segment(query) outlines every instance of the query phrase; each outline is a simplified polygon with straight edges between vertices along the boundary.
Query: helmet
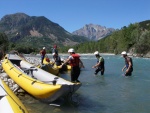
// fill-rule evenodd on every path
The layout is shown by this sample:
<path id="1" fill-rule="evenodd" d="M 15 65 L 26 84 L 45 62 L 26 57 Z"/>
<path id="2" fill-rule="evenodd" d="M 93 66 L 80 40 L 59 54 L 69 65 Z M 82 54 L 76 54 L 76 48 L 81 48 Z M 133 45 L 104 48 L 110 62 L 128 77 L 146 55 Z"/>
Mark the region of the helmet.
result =
<path id="1" fill-rule="evenodd" d="M 96 51 L 95 50 L 94 55 L 99 55 L 99 53 L 100 52 Z"/>
<path id="2" fill-rule="evenodd" d="M 52 53 L 52 55 L 55 55 L 55 53 Z"/>
<path id="3" fill-rule="evenodd" d="M 42 48 L 45 49 L 45 47 Z"/>
<path id="4" fill-rule="evenodd" d="M 75 51 L 73 50 L 75 49 L 71 48 L 67 51 L 70 52 L 71 52 L 71 53 Z"/>
<path id="5" fill-rule="evenodd" d="M 124 55 L 127 55 L 126 51 L 124 51 L 120 54 Z"/>

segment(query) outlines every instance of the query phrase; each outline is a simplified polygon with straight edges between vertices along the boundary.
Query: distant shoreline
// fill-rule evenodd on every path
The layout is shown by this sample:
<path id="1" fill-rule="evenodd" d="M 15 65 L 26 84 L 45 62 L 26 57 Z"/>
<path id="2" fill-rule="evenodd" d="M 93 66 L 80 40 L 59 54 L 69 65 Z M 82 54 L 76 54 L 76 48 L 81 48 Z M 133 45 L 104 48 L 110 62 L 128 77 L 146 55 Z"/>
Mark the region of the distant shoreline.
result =
<path id="1" fill-rule="evenodd" d="M 101 55 L 114 55 L 116 54 L 110 53 L 98 53 Z M 77 54 L 86 55 L 95 55 L 92 53 L 79 53 Z"/>
<path id="2" fill-rule="evenodd" d="M 78 53 L 76 54 L 85 55 L 95 55 L 92 53 Z M 114 55 L 116 54 L 110 53 L 100 53 L 100 55 Z M 70 55 L 67 53 L 59 53 L 59 55 Z M 49 55 L 53 55 L 50 53 L 46 54 Z M 35 54 L 39 56 L 41 54 Z"/>
<path id="3" fill-rule="evenodd" d="M 144 55 L 134 54 L 128 53 L 128 56 L 132 57 L 145 58 L 150 58 L 150 54 Z M 92 53 L 78 53 L 76 54 L 83 55 L 95 55 Z M 111 53 L 100 53 L 100 55 L 115 55 L 117 54 Z M 67 53 L 59 53 L 59 55 L 70 55 Z M 33 54 L 33 56 L 40 56 L 40 54 Z M 47 55 L 51 56 L 52 54 L 51 53 L 47 53 Z M 32 57 L 32 54 L 25 54 L 27 55 L 31 55 Z M 122 54 L 118 54 L 116 55 L 120 55 Z"/>

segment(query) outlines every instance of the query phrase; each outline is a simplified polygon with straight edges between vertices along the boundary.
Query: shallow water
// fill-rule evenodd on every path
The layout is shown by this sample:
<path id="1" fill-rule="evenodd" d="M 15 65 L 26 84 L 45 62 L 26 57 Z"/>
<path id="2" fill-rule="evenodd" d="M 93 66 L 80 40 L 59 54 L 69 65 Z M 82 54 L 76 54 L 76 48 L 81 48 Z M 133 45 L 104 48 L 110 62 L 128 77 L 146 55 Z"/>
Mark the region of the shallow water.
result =
<path id="1" fill-rule="evenodd" d="M 121 70 L 124 65 L 124 60 L 121 56 L 101 55 L 104 57 L 105 61 L 105 72 L 104 76 L 99 75 L 95 76 L 94 75 L 94 69 L 90 68 L 96 63 L 96 58 L 92 55 L 82 55 L 81 58 L 85 66 L 85 67 L 81 72 L 79 79 L 82 83 L 82 85 L 77 91 L 73 97 L 73 101 L 79 102 L 77 107 L 72 103 L 63 103 L 60 107 L 52 106 L 49 105 L 45 103 L 43 103 L 37 100 L 30 96 L 28 99 L 24 98 L 25 99 L 21 99 L 24 104 L 27 108 L 29 112 L 30 113 L 85 113 L 148 113 L 150 110 L 150 92 L 149 88 L 150 84 L 150 59 L 142 58 L 132 58 L 133 60 L 134 66 L 134 70 L 132 74 L 132 76 L 128 77 L 123 76 L 123 72 Z M 65 78 L 70 80 L 69 72 L 64 72 L 66 73 L 61 74 L 61 76 L 65 77 Z M 67 56 L 61 56 L 61 57 L 65 58 Z"/>

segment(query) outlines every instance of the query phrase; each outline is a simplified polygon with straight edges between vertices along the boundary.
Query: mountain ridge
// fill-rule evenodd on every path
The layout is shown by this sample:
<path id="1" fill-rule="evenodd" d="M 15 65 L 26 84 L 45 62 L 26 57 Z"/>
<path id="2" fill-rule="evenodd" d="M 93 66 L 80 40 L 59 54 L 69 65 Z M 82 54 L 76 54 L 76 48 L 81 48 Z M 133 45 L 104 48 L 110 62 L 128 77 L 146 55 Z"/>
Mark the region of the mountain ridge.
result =
<path id="1" fill-rule="evenodd" d="M 43 16 L 38 16 L 40 17 L 34 16 L 30 16 L 24 13 L 16 13 L 14 14 L 6 15 L 0 19 L 0 31 L 5 33 L 10 41 L 10 42 L 14 43 L 18 44 L 17 43 L 25 45 L 33 46 L 33 42 L 35 45 L 35 47 L 37 47 L 41 48 L 42 46 L 46 46 L 49 48 L 51 48 L 53 44 L 57 44 L 60 46 L 74 45 L 78 44 L 82 42 L 88 41 L 88 39 L 82 36 L 79 36 L 71 34 L 58 24 L 51 21 L 45 17 Z M 38 43 L 35 43 L 36 42 Z"/>
<path id="2" fill-rule="evenodd" d="M 98 40 L 103 38 L 111 34 L 115 31 L 117 31 L 113 28 L 107 28 L 104 26 L 99 25 L 90 23 L 91 24 L 87 24 L 81 28 L 77 30 L 72 32 L 72 34 L 80 36 L 82 36 L 86 37 L 91 40 Z"/>

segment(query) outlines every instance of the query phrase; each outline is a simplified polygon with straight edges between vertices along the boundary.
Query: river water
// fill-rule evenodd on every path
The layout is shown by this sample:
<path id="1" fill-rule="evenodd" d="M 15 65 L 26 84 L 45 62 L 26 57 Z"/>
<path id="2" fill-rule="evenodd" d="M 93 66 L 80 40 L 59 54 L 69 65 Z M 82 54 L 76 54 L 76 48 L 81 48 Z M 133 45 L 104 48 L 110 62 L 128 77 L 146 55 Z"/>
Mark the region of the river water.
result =
<path id="1" fill-rule="evenodd" d="M 73 96 L 72 100 L 76 102 L 76 105 L 72 102 L 67 102 L 61 101 L 60 106 L 52 106 L 45 103 L 43 103 L 37 100 L 30 96 L 27 98 L 21 99 L 24 104 L 27 108 L 29 112 L 30 113 L 149 113 L 150 111 L 150 91 L 149 86 L 150 88 L 150 59 L 146 58 L 138 58 L 132 57 L 133 61 L 134 67 L 133 65 L 134 70 L 132 74 L 133 75 L 128 77 L 124 76 L 123 77 L 123 72 L 121 70 L 124 65 L 124 60 L 125 59 L 120 56 L 110 55 L 102 55 L 105 60 L 105 73 L 102 77 L 99 73 L 96 77 L 94 74 L 94 69 L 90 68 L 96 63 L 96 60 L 95 56 L 91 55 L 81 55 L 81 58 L 85 66 L 85 67 L 81 72 L 79 79 L 82 83 L 82 85 Z M 61 74 L 60 75 L 70 80 L 69 71 Z M 64 58 L 67 56 L 60 56 Z"/>

